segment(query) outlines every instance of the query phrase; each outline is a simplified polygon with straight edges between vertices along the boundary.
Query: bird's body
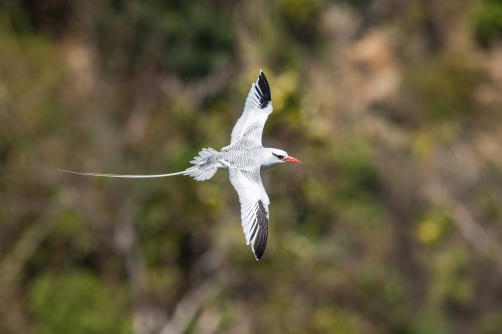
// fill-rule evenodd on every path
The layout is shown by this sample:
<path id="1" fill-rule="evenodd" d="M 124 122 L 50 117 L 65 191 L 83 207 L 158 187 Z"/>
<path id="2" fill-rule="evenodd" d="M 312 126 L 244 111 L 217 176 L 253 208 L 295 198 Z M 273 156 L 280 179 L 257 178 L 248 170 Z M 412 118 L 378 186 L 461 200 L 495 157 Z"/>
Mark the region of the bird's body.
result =
<path id="1" fill-rule="evenodd" d="M 84 175 L 129 178 L 144 178 L 163 177 L 177 175 L 189 175 L 199 181 L 203 181 L 212 177 L 218 169 L 229 170 L 230 181 L 238 193 L 241 206 L 241 220 L 247 243 L 250 244 L 257 260 L 261 258 L 265 250 L 268 234 L 269 213 L 268 208 L 270 202 L 265 190 L 261 181 L 260 170 L 268 169 L 284 162 L 291 162 L 302 163 L 289 155 L 284 151 L 277 149 L 263 147 L 261 141 L 264 124 L 272 110 L 270 87 L 264 74 L 261 70 L 257 80 L 252 86 L 247 98 L 243 114 L 237 122 L 232 132 L 230 144 L 219 151 L 209 148 L 204 148 L 192 162 L 193 166 L 181 172 L 156 175 L 127 175 L 84 173 L 75 173 Z"/>

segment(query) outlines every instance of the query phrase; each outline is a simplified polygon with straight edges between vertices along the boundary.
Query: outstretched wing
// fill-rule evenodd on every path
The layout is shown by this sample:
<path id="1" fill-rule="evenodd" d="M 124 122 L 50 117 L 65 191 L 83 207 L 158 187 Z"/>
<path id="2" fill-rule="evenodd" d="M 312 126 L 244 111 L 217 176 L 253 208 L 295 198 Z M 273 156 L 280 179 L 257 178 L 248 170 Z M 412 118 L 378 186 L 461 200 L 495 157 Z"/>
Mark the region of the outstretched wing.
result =
<path id="1" fill-rule="evenodd" d="M 272 113 L 273 109 L 271 101 L 271 93 L 269 85 L 264 73 L 260 69 L 260 73 L 256 82 L 252 84 L 252 86 L 247 98 L 242 116 L 238 120 L 231 134 L 231 142 L 230 146 L 241 139 L 246 139 L 251 140 L 260 145 L 262 144 L 262 134 L 264 126 L 269 114 Z"/>
<path id="2" fill-rule="evenodd" d="M 256 259 L 258 260 L 263 256 L 266 246 L 268 235 L 269 212 L 268 211 L 269 199 L 262 184 L 260 174 L 260 166 L 244 169 L 230 168 L 229 172 L 230 180 L 238 194 L 241 206 L 241 218 L 247 244 L 251 244 L 252 249 Z"/>

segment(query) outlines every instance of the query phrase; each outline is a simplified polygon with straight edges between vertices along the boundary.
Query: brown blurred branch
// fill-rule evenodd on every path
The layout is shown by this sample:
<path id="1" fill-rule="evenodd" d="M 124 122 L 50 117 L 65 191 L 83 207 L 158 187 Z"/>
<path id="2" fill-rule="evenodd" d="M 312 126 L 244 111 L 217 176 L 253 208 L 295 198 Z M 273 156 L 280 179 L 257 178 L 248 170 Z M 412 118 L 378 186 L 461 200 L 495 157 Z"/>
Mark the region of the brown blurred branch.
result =
<path id="1" fill-rule="evenodd" d="M 139 248 L 138 238 L 134 222 L 136 207 L 134 199 L 129 197 L 123 204 L 120 214 L 120 222 L 116 225 L 113 240 L 115 247 L 124 258 L 133 299 L 133 327 L 136 334 L 150 333 L 159 328 L 161 323 L 165 322 L 162 310 L 151 305 L 147 298 L 148 285 L 147 272 L 144 261 Z"/>
<path id="2" fill-rule="evenodd" d="M 49 235 L 56 225 L 57 220 L 52 218 L 58 214 L 57 206 L 53 203 L 40 215 L 38 219 L 34 221 L 28 229 L 14 246 L 12 250 L 3 260 L 0 264 L 0 279 L 6 283 L 11 283 L 16 280 L 25 263 L 26 263 L 45 239 Z"/>
<path id="3" fill-rule="evenodd" d="M 497 271 L 502 277 L 502 261 L 497 255 L 502 252 L 501 248 L 491 237 L 485 230 L 480 223 L 476 221 L 464 204 L 450 195 L 446 187 L 436 184 L 430 192 L 429 196 L 436 205 L 441 205 L 450 208 L 453 217 L 453 221 L 459 232 L 470 245 L 482 256 L 494 259 L 498 265 Z"/>
<path id="4" fill-rule="evenodd" d="M 170 334 L 183 333 L 193 320 L 196 319 L 204 307 L 208 305 L 217 298 L 224 288 L 217 278 L 213 277 L 209 277 L 196 289 L 185 296 L 177 305 L 170 320 L 163 327 L 160 332 L 160 334 Z"/>
<path id="5" fill-rule="evenodd" d="M 224 284 L 221 278 L 225 271 L 223 265 L 225 261 L 227 248 L 225 244 L 223 248 L 218 247 L 218 243 L 215 243 L 212 247 L 203 254 L 195 267 L 194 272 L 208 277 L 196 288 L 188 292 L 177 304 L 170 319 L 161 329 L 160 334 L 166 334 L 183 333 L 192 322 L 199 317 L 204 307 L 213 302 L 224 289 Z M 220 228 L 220 237 L 223 238 L 225 233 L 225 228 Z"/>

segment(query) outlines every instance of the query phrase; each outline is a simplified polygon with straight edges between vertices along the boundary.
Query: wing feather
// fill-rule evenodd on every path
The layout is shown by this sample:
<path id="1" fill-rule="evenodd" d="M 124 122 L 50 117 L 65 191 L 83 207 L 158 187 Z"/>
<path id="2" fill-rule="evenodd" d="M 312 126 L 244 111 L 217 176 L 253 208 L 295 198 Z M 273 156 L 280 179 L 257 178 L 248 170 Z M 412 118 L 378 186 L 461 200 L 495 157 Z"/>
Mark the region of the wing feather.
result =
<path id="1" fill-rule="evenodd" d="M 250 244 L 256 259 L 258 260 L 263 256 L 266 246 L 268 235 L 269 212 L 268 211 L 269 199 L 261 181 L 260 172 L 260 166 L 245 169 L 229 168 L 230 181 L 239 195 L 239 200 L 241 204 L 241 217 L 243 229 L 247 244 Z"/>
<path id="2" fill-rule="evenodd" d="M 257 81 L 253 83 L 247 98 L 242 116 L 239 119 L 234 127 L 231 137 L 231 143 L 228 147 L 243 139 L 251 139 L 255 144 L 262 145 L 262 134 L 264 126 L 269 114 L 272 113 L 273 109 L 271 101 L 271 94 L 270 87 L 264 73 L 260 71 Z"/>

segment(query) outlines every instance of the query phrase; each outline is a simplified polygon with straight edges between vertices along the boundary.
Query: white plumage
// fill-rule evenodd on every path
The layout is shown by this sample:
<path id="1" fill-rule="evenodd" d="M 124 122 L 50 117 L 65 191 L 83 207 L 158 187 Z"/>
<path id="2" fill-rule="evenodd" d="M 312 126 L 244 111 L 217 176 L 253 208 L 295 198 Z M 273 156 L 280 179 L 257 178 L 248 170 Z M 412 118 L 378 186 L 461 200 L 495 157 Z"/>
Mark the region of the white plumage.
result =
<path id="1" fill-rule="evenodd" d="M 268 234 L 269 211 L 268 207 L 270 202 L 265 190 L 261 181 L 260 170 L 268 169 L 284 162 L 302 163 L 295 158 L 291 157 L 284 151 L 272 148 L 266 148 L 262 146 L 262 135 L 264 126 L 269 114 L 273 111 L 270 88 L 264 73 L 260 71 L 257 81 L 253 83 L 247 98 L 242 116 L 238 120 L 232 132 L 230 145 L 223 148 L 219 152 L 212 148 L 203 148 L 191 162 L 194 166 L 177 173 L 153 175 L 120 175 L 114 174 L 80 173 L 63 170 L 60 171 L 91 176 L 131 178 L 147 178 L 164 177 L 176 175 L 188 175 L 199 181 L 210 179 L 219 168 L 229 170 L 230 181 L 238 194 L 241 206 L 241 220 L 247 244 L 250 244 L 257 261 L 263 256 L 266 246 Z"/>

